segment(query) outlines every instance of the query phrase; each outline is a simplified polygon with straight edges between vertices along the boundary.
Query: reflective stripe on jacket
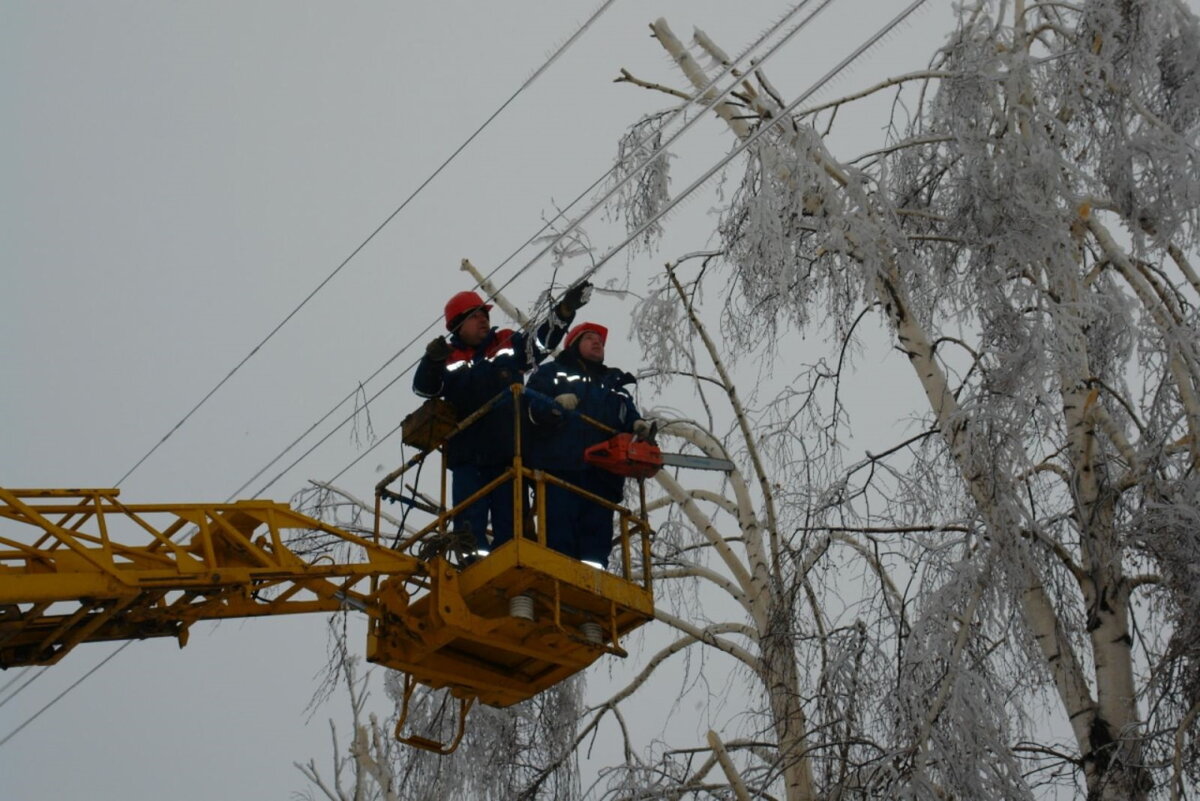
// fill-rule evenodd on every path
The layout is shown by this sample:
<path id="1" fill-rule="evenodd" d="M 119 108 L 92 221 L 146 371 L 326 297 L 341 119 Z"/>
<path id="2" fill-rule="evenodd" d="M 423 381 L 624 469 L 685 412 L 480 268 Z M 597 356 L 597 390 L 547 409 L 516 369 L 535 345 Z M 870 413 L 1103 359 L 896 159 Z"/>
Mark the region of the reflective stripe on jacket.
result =
<path id="1" fill-rule="evenodd" d="M 453 351 L 446 361 L 438 363 L 423 356 L 414 374 L 413 387 L 415 393 L 424 397 L 442 397 L 453 406 L 460 420 L 477 410 L 498 393 L 515 383 L 523 383 L 525 373 L 543 359 L 561 340 L 568 322 L 555 316 L 553 322 L 548 320 L 540 326 L 532 343 L 525 332 L 493 328 L 479 347 L 471 348 L 454 335 L 449 339 Z M 463 464 L 496 465 L 510 462 L 513 456 L 513 410 L 510 402 L 505 402 L 492 409 L 481 419 L 449 441 L 446 449 L 447 465 L 452 468 Z"/>

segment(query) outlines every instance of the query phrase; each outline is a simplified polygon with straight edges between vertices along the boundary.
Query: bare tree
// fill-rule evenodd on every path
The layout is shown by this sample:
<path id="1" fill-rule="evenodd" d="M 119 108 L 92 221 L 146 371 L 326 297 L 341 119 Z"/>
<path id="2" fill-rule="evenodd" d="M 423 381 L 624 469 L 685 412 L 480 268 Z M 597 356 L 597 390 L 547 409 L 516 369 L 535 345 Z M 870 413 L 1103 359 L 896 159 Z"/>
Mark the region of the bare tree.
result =
<path id="1" fill-rule="evenodd" d="M 1198 779 L 1200 488 L 1200 281 L 1188 255 L 1197 252 L 1200 27 L 1181 2 L 1100 0 L 1079 6 L 1046 2 L 971 6 L 928 69 L 893 78 L 838 101 L 802 108 L 787 103 L 761 73 L 740 76 L 734 98 L 716 109 L 746 148 L 743 178 L 719 221 L 720 250 L 674 265 L 639 311 L 639 333 L 648 358 L 663 375 L 691 374 L 699 398 L 715 383 L 724 397 L 729 430 L 679 423 L 667 428 L 706 449 L 735 451 L 746 470 L 720 489 L 690 490 L 664 475 L 661 482 L 681 525 L 663 527 L 659 584 L 700 579 L 737 600 L 745 617 L 716 622 L 660 612 L 681 638 L 653 658 L 647 671 L 692 643 L 718 649 L 739 661 L 761 683 L 763 725 L 757 736 L 630 761 L 612 787 L 619 798 L 782 792 L 787 797 L 1023 798 L 1075 783 L 1090 799 L 1183 797 Z M 847 465 L 842 443 L 853 432 L 854 401 L 842 393 L 848 367 L 882 335 L 908 364 L 926 405 L 903 421 L 904 438 Z M 853 159 L 833 156 L 840 108 L 885 91 L 896 93 L 887 142 Z M 795 331 L 833 344 L 770 395 L 761 357 L 782 368 L 795 366 Z M 660 20 L 652 28 L 692 85 L 698 93 L 711 79 Z M 628 207 L 638 226 L 664 201 L 659 181 Z M 716 343 L 701 324 L 705 307 L 720 307 L 723 336 Z M 719 66 L 729 59 L 700 32 L 695 46 Z M 597 712 L 617 709 L 643 677 Z"/>
<path id="2" fill-rule="evenodd" d="M 368 710 L 368 675 L 358 675 L 358 657 L 343 651 L 335 666 L 341 672 L 336 685 L 346 691 L 350 706 L 351 734 L 348 742 L 341 742 L 336 724 L 330 720 L 331 750 L 326 774 L 314 758 L 296 765 L 310 785 L 307 791 L 298 795 L 308 801 L 321 798 L 330 801 L 439 801 L 446 798 L 509 799 L 515 788 L 525 787 L 538 766 L 560 759 L 560 767 L 540 783 L 537 798 L 570 799 L 579 797 L 578 772 L 573 759 L 561 760 L 560 744 L 569 741 L 578 712 L 581 681 L 569 680 L 514 708 L 502 710 L 485 707 L 474 709 L 463 742 L 454 754 L 442 756 L 402 745 L 395 739 L 398 709 L 405 690 L 402 675 L 388 670 L 382 683 L 392 711 L 382 719 Z M 415 731 L 452 736 L 457 722 L 458 702 L 444 694 L 420 689 L 413 694 L 407 725 Z"/>

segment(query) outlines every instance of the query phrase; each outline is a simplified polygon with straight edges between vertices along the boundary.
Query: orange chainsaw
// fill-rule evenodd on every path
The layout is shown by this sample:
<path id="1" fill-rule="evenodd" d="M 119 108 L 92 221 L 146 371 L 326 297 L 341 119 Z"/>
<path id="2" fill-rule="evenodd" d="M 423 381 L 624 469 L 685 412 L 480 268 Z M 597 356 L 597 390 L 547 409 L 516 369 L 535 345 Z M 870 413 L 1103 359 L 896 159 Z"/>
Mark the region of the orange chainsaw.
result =
<path id="1" fill-rule="evenodd" d="M 665 465 L 731 472 L 736 466 L 730 460 L 676 453 L 663 453 L 653 440 L 653 435 L 648 439 L 640 439 L 630 433 L 620 433 L 605 441 L 586 448 L 584 452 L 585 462 L 620 476 L 638 478 L 651 478 Z"/>

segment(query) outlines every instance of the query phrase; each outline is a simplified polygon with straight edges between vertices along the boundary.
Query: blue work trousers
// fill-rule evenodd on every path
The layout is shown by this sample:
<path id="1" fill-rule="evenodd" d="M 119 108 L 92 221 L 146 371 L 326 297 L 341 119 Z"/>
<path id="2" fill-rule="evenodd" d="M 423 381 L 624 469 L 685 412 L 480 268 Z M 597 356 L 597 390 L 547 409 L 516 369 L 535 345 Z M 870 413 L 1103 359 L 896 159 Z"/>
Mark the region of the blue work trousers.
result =
<path id="1" fill-rule="evenodd" d="M 469 530 L 474 537 L 478 550 L 491 551 L 513 538 L 513 483 L 509 480 L 504 482 L 477 500 L 454 517 L 455 530 Z M 452 505 L 457 506 L 503 473 L 510 465 L 463 465 L 452 469 Z M 490 518 L 493 539 L 489 542 L 486 534 Z"/>
<path id="2" fill-rule="evenodd" d="M 546 484 L 547 525 L 547 543 L 549 547 L 576 559 L 591 561 L 607 566 L 609 556 L 612 549 L 614 513 L 609 509 L 566 489 Z M 595 480 L 591 471 L 556 471 L 554 475 L 580 488 L 619 504 L 621 497 L 614 498 L 611 487 Z"/>

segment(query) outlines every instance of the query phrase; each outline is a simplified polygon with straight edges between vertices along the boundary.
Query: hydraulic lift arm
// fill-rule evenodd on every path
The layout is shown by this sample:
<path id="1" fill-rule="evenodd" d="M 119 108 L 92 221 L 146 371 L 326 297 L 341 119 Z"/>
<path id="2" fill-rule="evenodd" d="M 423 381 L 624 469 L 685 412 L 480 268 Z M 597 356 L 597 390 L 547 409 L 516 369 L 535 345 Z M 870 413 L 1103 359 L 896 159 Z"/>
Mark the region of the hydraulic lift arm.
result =
<path id="1" fill-rule="evenodd" d="M 188 627 L 197 620 L 333 611 L 348 603 L 374 617 L 380 616 L 377 588 L 382 577 L 419 580 L 424 569 L 418 560 L 269 501 L 242 501 L 230 504 L 122 505 L 116 489 L 16 490 L 0 488 L 0 667 L 55 663 L 79 643 L 170 636 L 186 642 Z M 339 558 L 306 561 L 284 544 L 288 529 L 312 531 L 330 539 Z"/>

